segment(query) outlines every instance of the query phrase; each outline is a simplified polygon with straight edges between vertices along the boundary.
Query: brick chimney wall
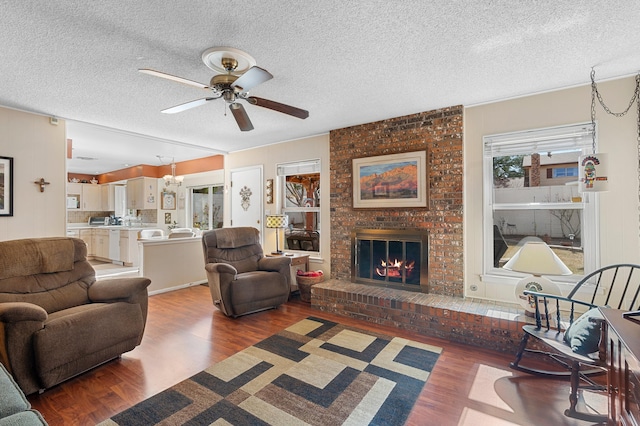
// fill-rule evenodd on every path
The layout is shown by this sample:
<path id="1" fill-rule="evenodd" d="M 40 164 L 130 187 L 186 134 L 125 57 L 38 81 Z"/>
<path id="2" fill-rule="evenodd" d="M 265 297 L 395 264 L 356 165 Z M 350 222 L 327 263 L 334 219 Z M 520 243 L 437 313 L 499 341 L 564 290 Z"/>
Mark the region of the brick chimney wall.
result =
<path id="1" fill-rule="evenodd" d="M 531 187 L 536 187 L 540 186 L 541 177 L 540 174 L 541 161 L 540 160 L 540 153 L 533 153 L 531 156 L 531 161 L 530 176 L 529 183 Z"/>
<path id="2" fill-rule="evenodd" d="M 428 265 L 429 270 L 428 289 L 429 293 L 459 297 L 463 295 L 463 106 L 456 106 L 330 131 L 330 164 L 331 274 L 332 278 L 349 281 L 351 277 L 351 253 L 350 234 L 353 229 L 388 229 L 427 230 L 430 235 Z M 429 202 L 427 208 L 353 209 L 353 182 L 352 159 L 400 153 L 427 150 L 426 177 Z"/>

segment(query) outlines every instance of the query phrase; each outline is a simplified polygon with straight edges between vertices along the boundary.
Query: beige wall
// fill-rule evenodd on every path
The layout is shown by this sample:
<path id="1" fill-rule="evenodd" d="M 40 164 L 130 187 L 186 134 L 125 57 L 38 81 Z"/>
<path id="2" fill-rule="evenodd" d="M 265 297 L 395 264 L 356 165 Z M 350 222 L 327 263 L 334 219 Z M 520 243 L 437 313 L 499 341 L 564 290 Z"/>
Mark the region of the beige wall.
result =
<path id="1" fill-rule="evenodd" d="M 0 107 L 0 156 L 14 158 L 14 180 L 13 184 L 14 198 L 13 217 L 0 216 L 0 240 L 7 240 L 32 237 L 64 236 L 66 231 L 66 208 L 65 204 L 66 182 L 66 153 L 65 122 L 60 119 L 57 126 L 50 124 L 49 117 L 32 114 Z M 50 183 L 42 194 L 33 182 L 42 178 Z"/>
<path id="2" fill-rule="evenodd" d="M 148 289 L 150 295 L 161 293 L 200 284 L 207 281 L 202 246 L 202 238 L 184 238 L 138 241 L 140 264 L 140 275 L 151 279 L 151 284 Z"/>
<path id="3" fill-rule="evenodd" d="M 264 204 L 263 211 L 269 210 L 272 214 L 279 213 L 277 201 L 280 194 L 276 174 L 276 164 L 315 159 L 320 159 L 321 163 L 321 230 L 320 242 L 321 258 L 311 258 L 311 270 L 322 269 L 325 274 L 330 274 L 330 247 L 329 186 L 329 135 L 326 134 L 297 140 L 284 142 L 259 148 L 231 153 L 225 159 L 226 182 L 228 186 L 230 170 L 253 166 L 263 166 L 263 186 L 267 179 L 274 179 L 274 204 Z M 275 250 L 275 232 L 264 232 L 264 249 L 266 253 Z M 225 201 L 225 226 L 229 226 L 230 214 L 230 196 L 227 190 Z"/>
<path id="4" fill-rule="evenodd" d="M 482 281 L 483 231 L 482 205 L 483 201 L 482 148 L 482 136 L 492 134 L 555 126 L 590 121 L 591 90 L 590 85 L 478 106 L 465 109 L 464 136 L 465 163 L 464 168 L 465 244 L 465 283 L 467 296 L 513 301 L 513 285 Z M 638 154 L 636 126 L 637 113 L 634 105 L 628 115 L 620 119 L 606 114 L 598 104 L 596 111 L 599 136 L 599 152 L 607 152 L 612 165 L 609 169 L 609 180 L 613 190 L 599 194 L 600 208 L 600 251 L 601 265 L 626 262 L 640 263 L 640 226 L 638 204 Z M 597 84 L 608 106 L 614 111 L 624 110 L 632 97 L 635 86 L 635 78 L 626 78 Z M 470 291 L 469 287 L 474 284 L 478 286 L 478 291 Z"/>

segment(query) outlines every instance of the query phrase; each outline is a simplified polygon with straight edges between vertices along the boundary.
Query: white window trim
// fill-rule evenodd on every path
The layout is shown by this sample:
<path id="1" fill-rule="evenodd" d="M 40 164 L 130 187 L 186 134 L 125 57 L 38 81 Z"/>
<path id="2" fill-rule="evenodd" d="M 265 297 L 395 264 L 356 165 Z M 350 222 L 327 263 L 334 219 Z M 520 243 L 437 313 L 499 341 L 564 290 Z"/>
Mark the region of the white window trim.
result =
<path id="1" fill-rule="evenodd" d="M 576 147 L 575 138 L 584 139 L 587 135 L 591 141 L 591 123 L 577 123 L 579 124 L 483 136 L 483 143 L 484 147 L 483 154 L 483 243 L 484 251 L 482 280 L 498 283 L 511 284 L 515 285 L 525 275 L 499 268 L 493 267 L 493 240 L 494 210 L 507 209 L 511 210 L 524 209 L 583 209 L 582 244 L 585 249 L 583 253 L 585 273 L 597 269 L 600 264 L 599 223 L 598 219 L 599 205 L 599 197 L 597 193 L 582 193 L 583 203 L 539 203 L 517 204 L 494 204 L 493 177 L 493 156 L 496 151 L 501 155 L 514 155 L 520 153 L 529 145 L 543 151 L 546 144 L 553 145 L 554 150 L 564 147 L 571 149 Z M 568 277 L 553 277 L 553 281 L 562 286 L 575 284 L 582 276 L 575 274 Z M 597 122 L 596 124 L 596 147 L 597 145 Z M 554 144 L 554 140 L 558 140 L 558 145 Z"/>
<path id="2" fill-rule="evenodd" d="M 277 210 L 282 214 L 289 212 L 316 212 L 320 220 L 322 219 L 320 206 L 300 208 L 299 207 L 289 208 L 285 207 L 286 181 L 285 177 L 291 175 L 302 174 L 321 173 L 321 162 L 319 158 L 285 163 L 280 163 L 276 165 L 276 172 L 278 181 L 279 195 L 277 198 Z M 287 249 L 288 252 L 299 254 L 308 254 L 311 259 L 322 260 L 321 252 L 322 248 L 320 243 L 319 251 L 311 251 Z M 320 191 L 320 198 L 322 201 L 322 194 L 323 190 L 321 186 Z"/>

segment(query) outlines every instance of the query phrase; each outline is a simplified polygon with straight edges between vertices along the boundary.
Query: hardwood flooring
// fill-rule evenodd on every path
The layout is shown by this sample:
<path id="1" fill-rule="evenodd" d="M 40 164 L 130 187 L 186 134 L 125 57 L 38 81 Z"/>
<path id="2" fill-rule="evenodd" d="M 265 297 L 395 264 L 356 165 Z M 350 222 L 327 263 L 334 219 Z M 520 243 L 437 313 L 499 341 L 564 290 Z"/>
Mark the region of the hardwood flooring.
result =
<path id="1" fill-rule="evenodd" d="M 562 413 L 568 405 L 569 384 L 565 381 L 536 378 L 515 372 L 507 367 L 513 356 L 462 345 L 317 311 L 295 297 L 280 308 L 234 319 L 227 318 L 213 307 L 207 286 L 196 286 L 150 297 L 150 307 L 145 336 L 141 345 L 123 356 L 44 392 L 28 397 L 33 407 L 41 412 L 50 425 L 90 425 L 101 421 L 185 379 L 215 363 L 309 316 L 316 316 L 365 329 L 369 329 L 443 347 L 443 351 L 408 420 L 408 425 L 586 425 L 590 423 L 567 418 Z"/>

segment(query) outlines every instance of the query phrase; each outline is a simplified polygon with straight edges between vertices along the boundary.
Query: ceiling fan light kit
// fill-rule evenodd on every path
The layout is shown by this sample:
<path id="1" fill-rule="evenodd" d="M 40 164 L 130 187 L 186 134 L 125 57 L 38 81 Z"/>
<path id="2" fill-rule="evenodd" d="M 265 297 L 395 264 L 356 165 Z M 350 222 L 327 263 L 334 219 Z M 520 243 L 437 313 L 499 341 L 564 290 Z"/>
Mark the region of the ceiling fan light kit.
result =
<path id="1" fill-rule="evenodd" d="M 309 115 L 308 111 L 299 108 L 262 98 L 248 96 L 248 91 L 262 83 L 272 79 L 273 75 L 266 70 L 257 66 L 255 60 L 245 52 L 229 47 L 216 47 L 205 50 L 202 54 L 202 59 L 206 66 L 219 73 L 211 78 L 209 85 L 204 84 L 151 69 L 139 69 L 141 73 L 163 78 L 213 92 L 213 96 L 192 101 L 178 105 L 160 111 L 169 114 L 178 113 L 202 105 L 208 102 L 222 97 L 228 105 L 241 131 L 250 131 L 254 128 L 243 106 L 236 101 L 242 100 L 254 105 L 302 119 L 306 119 Z"/>
<path id="2" fill-rule="evenodd" d="M 236 64 L 232 73 L 239 76 L 252 67 L 256 65 L 255 59 L 247 53 L 238 49 L 230 47 L 213 47 L 206 50 L 202 54 L 202 60 L 207 67 L 216 72 L 221 73 L 225 73 L 228 71 L 224 64 L 225 60 L 230 59 L 234 60 Z"/>

